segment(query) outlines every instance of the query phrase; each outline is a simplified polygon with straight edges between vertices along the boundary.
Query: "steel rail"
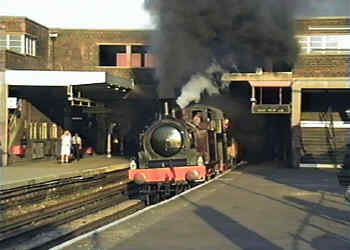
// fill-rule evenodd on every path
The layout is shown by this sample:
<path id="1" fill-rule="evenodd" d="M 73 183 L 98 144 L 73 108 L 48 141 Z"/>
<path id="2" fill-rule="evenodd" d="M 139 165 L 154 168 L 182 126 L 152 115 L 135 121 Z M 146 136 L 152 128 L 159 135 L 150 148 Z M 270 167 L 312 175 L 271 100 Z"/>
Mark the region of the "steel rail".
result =
<path id="1" fill-rule="evenodd" d="M 126 178 L 127 170 L 121 170 L 110 173 L 98 175 L 93 177 L 83 177 L 81 176 L 57 180 L 38 184 L 0 191 L 0 212 L 6 209 L 22 205 L 34 204 L 38 202 L 42 201 L 48 198 L 49 196 L 54 194 L 55 196 L 65 194 L 72 193 L 74 185 L 78 186 L 77 188 L 84 190 L 87 186 L 90 188 L 94 186 L 105 185 L 108 183 L 113 183 Z"/>
<path id="2" fill-rule="evenodd" d="M 74 200 L 64 202 L 63 204 L 56 205 L 35 211 L 17 218 L 10 219 L 1 223 L 0 226 L 0 242 L 31 231 L 47 226 L 56 226 L 92 213 L 119 203 L 129 198 L 125 194 L 127 191 L 127 185 L 130 181 L 126 180 L 125 181 L 101 190 L 91 195 L 87 195 Z"/>
<path id="3" fill-rule="evenodd" d="M 82 225 L 78 228 L 69 232 L 64 235 L 58 237 L 42 244 L 39 244 L 35 247 L 31 249 L 33 250 L 46 250 L 63 243 L 67 241 L 94 230 L 110 223 L 117 220 L 127 216 L 136 212 L 142 209 L 146 206 L 145 205 L 143 201 L 139 200 L 137 203 L 127 207 L 118 212 L 103 218 L 87 224 Z"/>

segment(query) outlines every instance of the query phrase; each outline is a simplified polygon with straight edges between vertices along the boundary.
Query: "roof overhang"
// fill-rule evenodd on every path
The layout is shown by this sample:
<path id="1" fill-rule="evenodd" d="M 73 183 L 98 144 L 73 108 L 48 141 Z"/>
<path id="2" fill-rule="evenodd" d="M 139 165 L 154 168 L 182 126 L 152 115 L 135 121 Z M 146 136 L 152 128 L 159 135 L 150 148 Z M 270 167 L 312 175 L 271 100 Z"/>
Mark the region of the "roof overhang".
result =
<path id="1" fill-rule="evenodd" d="M 86 85 L 100 83 L 106 83 L 106 72 L 93 72 L 71 71 L 46 71 L 24 70 L 5 70 L 5 81 L 7 85 L 14 86 L 50 86 L 54 87 L 74 85 Z"/>

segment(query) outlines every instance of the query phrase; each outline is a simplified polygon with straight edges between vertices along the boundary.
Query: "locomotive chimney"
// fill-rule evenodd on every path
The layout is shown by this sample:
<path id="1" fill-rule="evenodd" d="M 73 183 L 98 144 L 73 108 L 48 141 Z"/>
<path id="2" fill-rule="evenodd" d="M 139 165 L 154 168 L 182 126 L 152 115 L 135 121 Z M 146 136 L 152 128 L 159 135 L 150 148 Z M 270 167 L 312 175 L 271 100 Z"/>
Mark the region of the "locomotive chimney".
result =
<path id="1" fill-rule="evenodd" d="M 164 115 L 167 116 L 169 115 L 169 111 L 168 102 L 166 102 L 168 101 L 164 102 Z"/>

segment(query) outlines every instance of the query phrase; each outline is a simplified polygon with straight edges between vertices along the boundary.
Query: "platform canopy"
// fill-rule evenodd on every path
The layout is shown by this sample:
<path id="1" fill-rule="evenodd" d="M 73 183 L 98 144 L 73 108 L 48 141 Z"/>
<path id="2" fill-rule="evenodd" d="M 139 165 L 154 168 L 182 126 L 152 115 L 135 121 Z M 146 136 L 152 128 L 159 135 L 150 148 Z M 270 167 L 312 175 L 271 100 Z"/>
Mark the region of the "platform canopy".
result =
<path id="1" fill-rule="evenodd" d="M 37 86 L 35 87 L 44 86 L 49 86 L 56 87 L 73 85 L 86 85 L 100 83 L 106 83 L 106 72 L 86 72 L 78 71 L 46 71 L 24 70 L 5 70 L 5 81 L 7 85 L 12 86 Z"/>

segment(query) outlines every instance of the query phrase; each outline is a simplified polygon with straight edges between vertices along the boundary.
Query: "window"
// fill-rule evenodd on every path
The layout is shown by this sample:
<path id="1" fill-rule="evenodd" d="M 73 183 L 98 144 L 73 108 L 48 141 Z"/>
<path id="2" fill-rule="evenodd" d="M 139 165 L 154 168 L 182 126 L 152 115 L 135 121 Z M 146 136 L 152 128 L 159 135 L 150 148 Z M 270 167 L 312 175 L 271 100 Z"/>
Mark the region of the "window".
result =
<path id="1" fill-rule="evenodd" d="M 22 52 L 22 42 L 21 35 L 9 35 L 9 38 L 8 49 L 15 52 L 20 53 Z"/>
<path id="2" fill-rule="evenodd" d="M 301 54 L 319 53 L 324 54 L 329 53 L 350 54 L 350 35 L 315 35 L 313 36 L 303 36 L 297 37 L 301 50 Z"/>
<path id="3" fill-rule="evenodd" d="M 126 49 L 126 45 L 101 45 L 99 46 L 100 52 L 100 66 L 127 66 Z"/>
<path id="4" fill-rule="evenodd" d="M 321 49 L 323 45 L 322 41 L 323 41 L 322 37 L 317 36 L 313 36 L 312 38 L 311 36 L 310 43 L 310 47 L 314 49 Z"/>
<path id="5" fill-rule="evenodd" d="M 40 138 L 43 139 L 48 139 L 47 136 L 47 124 L 48 123 L 44 122 L 41 124 L 41 134 Z"/>
<path id="6" fill-rule="evenodd" d="M 33 139 L 38 139 L 38 124 L 39 123 L 35 122 L 33 124 Z"/>
<path id="7" fill-rule="evenodd" d="M 15 52 L 24 54 L 29 55 L 36 56 L 36 41 L 32 36 L 28 35 L 6 34 L 8 35 L 4 35 L 0 36 L 0 50 L 10 50 Z"/>
<path id="8" fill-rule="evenodd" d="M 58 137 L 58 129 L 56 124 L 52 124 L 51 128 L 50 129 L 50 139 L 57 139 Z"/>
<path id="9" fill-rule="evenodd" d="M 35 56 L 36 54 L 36 40 L 29 36 L 30 35 L 25 35 L 25 54 Z"/>
<path id="10" fill-rule="evenodd" d="M 149 46 L 143 45 L 133 45 L 128 44 L 128 45 L 99 45 L 100 57 L 100 62 L 99 66 L 125 67 L 138 68 L 143 68 L 145 67 L 150 68 L 154 68 L 156 64 L 155 56 L 148 52 L 150 51 Z"/>
<path id="11" fill-rule="evenodd" d="M 35 122 L 30 122 L 29 127 L 29 139 L 37 139 L 37 123 Z"/>

